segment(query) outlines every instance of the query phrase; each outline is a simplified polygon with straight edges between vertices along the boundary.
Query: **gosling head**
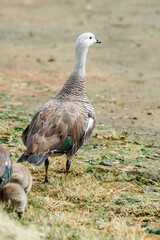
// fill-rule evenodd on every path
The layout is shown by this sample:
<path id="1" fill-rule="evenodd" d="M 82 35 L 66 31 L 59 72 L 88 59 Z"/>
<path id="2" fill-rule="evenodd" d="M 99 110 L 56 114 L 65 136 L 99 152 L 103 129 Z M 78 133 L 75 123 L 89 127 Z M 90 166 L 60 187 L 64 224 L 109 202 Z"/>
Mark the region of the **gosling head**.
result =
<path id="1" fill-rule="evenodd" d="M 76 42 L 76 46 L 88 48 L 92 45 L 96 43 L 101 43 L 101 41 L 100 41 L 95 37 L 93 33 L 83 33 L 85 34 L 81 34 L 78 38 Z"/>
<path id="2" fill-rule="evenodd" d="M 25 209 L 27 201 L 27 197 L 23 189 L 19 184 L 13 183 L 8 183 L 7 185 L 3 187 L 0 191 L 0 202 L 4 202 L 4 203 L 8 204 L 8 201 L 10 201 L 9 209 L 15 208 L 19 216 L 25 211 Z"/>

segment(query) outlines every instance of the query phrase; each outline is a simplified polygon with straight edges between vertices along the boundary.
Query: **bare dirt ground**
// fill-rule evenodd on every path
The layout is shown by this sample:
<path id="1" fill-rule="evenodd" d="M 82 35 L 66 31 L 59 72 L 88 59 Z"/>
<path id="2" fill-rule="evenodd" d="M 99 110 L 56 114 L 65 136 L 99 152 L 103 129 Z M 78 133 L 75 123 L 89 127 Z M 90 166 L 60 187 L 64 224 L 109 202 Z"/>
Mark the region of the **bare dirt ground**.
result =
<path id="1" fill-rule="evenodd" d="M 44 83 L 52 91 L 58 91 L 71 71 L 73 66 L 75 40 L 79 34 L 88 31 L 93 32 L 102 42 L 101 46 L 94 46 L 89 52 L 87 59 L 87 86 L 89 96 L 96 110 L 98 122 L 105 122 L 108 126 L 108 130 L 113 129 L 119 132 L 123 130 L 128 131 L 130 138 L 135 139 L 150 145 L 159 146 L 160 140 L 160 72 L 159 64 L 160 60 L 159 48 L 160 24 L 159 0 L 135 1 L 88 1 L 75 2 L 70 0 L 66 1 L 16 1 L 9 2 L 1 0 L 0 19 L 1 42 L 0 47 L 1 56 L 0 60 L 1 74 L 0 86 L 3 91 L 16 93 L 20 91 L 19 86 L 14 84 L 14 79 L 16 78 L 33 81 L 38 84 L 39 81 Z M 44 94 L 35 99 L 34 107 L 24 101 L 24 106 L 28 105 L 29 111 L 35 111 L 39 105 L 53 95 L 46 90 Z M 13 84 L 11 84 L 7 87 L 3 77 L 7 80 L 8 77 L 13 80 Z M 21 89 L 26 87 L 22 84 Z"/>
<path id="2" fill-rule="evenodd" d="M 97 127 L 94 138 L 90 142 L 91 146 L 97 142 L 101 141 L 102 147 L 109 146 L 104 154 L 108 154 L 113 161 L 123 148 L 119 145 L 134 143 L 139 148 L 133 149 L 132 145 L 127 145 L 123 156 L 128 165 L 133 165 L 131 155 L 139 163 L 139 158 L 150 157 L 150 162 L 144 163 L 147 173 L 151 172 L 151 188 L 147 190 L 157 199 L 159 178 L 160 114 L 160 53 L 159 49 L 160 29 L 160 0 L 116 0 L 112 1 L 106 0 L 99 1 L 95 0 L 84 0 L 80 1 L 66 0 L 53 1 L 53 0 L 38 1 L 28 0 L 21 1 L 17 0 L 10 1 L 0 0 L 0 92 L 1 100 L 0 115 L 1 119 L 0 134 L 5 141 L 6 130 L 13 140 L 15 133 L 12 128 L 16 127 L 19 139 L 22 131 L 38 108 L 46 101 L 56 95 L 72 70 L 74 59 L 74 48 L 77 37 L 83 32 L 93 32 L 103 44 L 93 46 L 89 50 L 86 67 L 87 77 L 87 94 L 96 111 L 97 119 Z M 2 146 L 11 147 L 14 161 L 18 158 L 17 152 L 21 154 L 22 145 L 17 145 L 16 150 L 6 142 L 1 141 Z M 87 147 L 79 152 L 85 159 L 89 151 Z M 110 147 L 109 139 L 121 141 Z M 103 159 L 103 148 L 98 155 Z M 43 191 L 39 188 L 34 187 L 34 191 Z M 146 150 L 140 146 L 152 148 Z M 124 161 L 120 156 L 117 161 Z M 85 171 L 79 170 L 84 173 L 88 173 L 84 166 Z M 55 179 L 60 177 L 57 172 Z M 92 159 L 96 161 L 93 152 Z M 35 204 L 30 199 L 30 205 Z M 154 220 L 152 216 L 148 222 Z M 25 218 L 31 221 L 26 214 Z M 32 167 L 32 172 L 36 171 Z M 157 217 L 154 222 L 158 222 Z M 100 133 L 100 141 L 98 138 Z M 121 142 L 125 139 L 125 143 Z"/>

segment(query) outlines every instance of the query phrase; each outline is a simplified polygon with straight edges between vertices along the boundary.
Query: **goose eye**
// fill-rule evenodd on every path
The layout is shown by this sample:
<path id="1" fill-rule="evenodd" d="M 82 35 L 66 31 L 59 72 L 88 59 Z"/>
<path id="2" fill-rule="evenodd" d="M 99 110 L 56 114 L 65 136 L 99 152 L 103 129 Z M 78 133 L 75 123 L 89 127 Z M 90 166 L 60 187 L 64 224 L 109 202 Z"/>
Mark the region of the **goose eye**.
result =
<path id="1" fill-rule="evenodd" d="M 92 37 L 89 37 L 89 39 L 92 39 Z"/>

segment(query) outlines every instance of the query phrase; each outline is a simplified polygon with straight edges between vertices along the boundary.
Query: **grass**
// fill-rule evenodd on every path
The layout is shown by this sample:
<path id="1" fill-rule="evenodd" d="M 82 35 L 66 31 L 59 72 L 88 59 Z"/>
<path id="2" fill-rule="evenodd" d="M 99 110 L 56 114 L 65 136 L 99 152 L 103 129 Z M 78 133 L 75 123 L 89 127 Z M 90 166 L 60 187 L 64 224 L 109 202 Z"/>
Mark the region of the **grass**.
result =
<path id="1" fill-rule="evenodd" d="M 39 240 L 40 238 L 40 234 L 34 227 L 30 225 L 29 227 L 23 226 L 19 223 L 16 214 L 15 217 L 17 219 L 13 220 L 7 216 L 7 214 L 2 210 L 2 206 L 1 205 L 0 212 L 0 232 L 1 240 L 10 240 L 8 239 L 17 240 L 28 240 L 26 239 Z M 12 213 L 12 217 L 13 217 L 15 213 Z"/>
<path id="2" fill-rule="evenodd" d="M 29 167 L 33 177 L 33 186 L 31 191 L 28 196 L 28 202 L 26 210 L 21 219 L 18 219 L 16 213 L 10 213 L 8 218 L 1 210 L 0 217 L 0 232 L 4 227 L 3 216 L 9 224 L 5 224 L 9 230 L 11 225 L 15 231 L 22 236 L 33 233 L 28 239 L 34 239 L 34 231 L 36 239 L 57 240 L 84 240 L 95 239 L 128 240 L 132 239 L 137 240 L 158 239 L 159 234 L 160 202 L 159 184 L 160 180 L 159 173 L 159 154 L 156 148 L 148 147 L 140 142 L 128 140 L 128 133 L 124 131 L 117 133 L 113 128 L 108 135 L 108 125 L 98 123 L 93 135 L 86 144 L 79 151 L 74 158 L 69 175 L 64 177 L 66 157 L 56 157 L 50 161 L 49 172 L 50 183 L 44 185 L 40 183 L 44 180 L 44 166 L 35 167 L 26 163 L 24 164 Z M 4 91 L 0 93 L 0 145 L 8 151 L 13 162 L 16 162 L 24 149 L 21 139 L 22 132 L 32 118 L 34 113 L 32 111 L 56 93 L 51 86 L 50 78 L 47 79 L 45 83 L 37 81 L 33 82 L 25 79 L 23 74 L 19 77 L 12 78 L 3 74 L 1 78 Z M 6 230 L 10 238 L 17 240 L 19 236 Z M 109 162 L 111 166 L 104 166 L 99 164 L 103 161 Z M 100 98 L 98 104 L 105 104 L 104 100 Z M 118 104 L 119 107 L 124 108 L 125 104 Z M 29 230 L 31 225 L 34 225 L 34 230 Z M 94 94 L 89 97 L 94 101 Z M 7 238 L 5 233 L 3 239 Z M 10 88 L 11 84 L 15 87 Z"/>
<path id="3" fill-rule="evenodd" d="M 159 176 L 157 167 L 159 158 L 156 149 L 150 148 L 136 142 L 131 142 L 127 140 L 127 133 L 117 134 L 114 130 L 110 135 L 106 135 L 107 126 L 104 124 L 98 124 L 94 133 L 86 145 L 81 148 L 73 161 L 70 172 L 67 177 L 64 176 L 65 164 L 65 156 L 57 157 L 51 160 L 49 171 L 50 182 L 44 185 L 40 183 L 44 180 L 44 167 L 35 167 L 26 163 L 24 164 L 29 167 L 33 177 L 33 185 L 32 190 L 28 196 L 28 204 L 26 210 L 21 219 L 17 219 L 17 215 L 11 212 L 10 216 L 12 224 L 18 221 L 22 225 L 27 225 L 34 224 L 42 239 L 114 239 L 119 240 L 124 239 L 128 240 L 133 239 L 147 239 L 147 232 L 155 233 L 158 228 L 159 218 Z M 22 131 L 33 115 L 17 105 L 18 100 L 11 101 L 13 96 L 4 93 L 0 95 L 2 104 L 1 109 L 0 121 L 1 125 L 0 132 L 0 144 L 7 149 L 13 162 L 17 160 L 24 148 L 20 138 Z M 111 162 L 112 166 L 104 166 L 100 165 L 101 160 Z M 24 229 L 19 224 L 17 228 Z M 156 236 L 152 239 L 158 239 Z M 30 239 L 34 239 L 33 235 Z"/>
<path id="4" fill-rule="evenodd" d="M 146 239 L 147 231 L 151 233 L 157 233 L 159 217 L 159 195 L 158 188 L 159 184 L 158 163 L 158 156 L 156 150 L 145 146 L 137 142 L 131 142 L 127 140 L 127 132 L 123 132 L 118 135 L 114 130 L 108 135 L 106 135 L 107 126 L 99 123 L 92 137 L 78 152 L 72 164 L 71 171 L 67 177 L 64 176 L 65 164 L 65 156 L 51 160 L 49 171 L 50 183 L 45 185 L 41 184 L 44 178 L 44 167 L 37 168 L 29 164 L 25 163 L 29 168 L 33 177 L 33 185 L 31 193 L 28 196 L 28 203 L 26 211 L 21 219 L 17 219 L 15 212 L 10 214 L 12 224 L 19 221 L 21 225 L 27 225 L 34 224 L 39 232 L 42 239 L 126 239 Z M 31 119 L 34 114 L 29 110 L 24 108 L 23 103 L 23 92 L 16 96 L 13 94 L 4 92 L 0 94 L 1 107 L 0 112 L 0 144 L 7 149 L 10 154 L 12 161 L 16 162 L 24 149 L 23 145 L 20 138 L 22 131 Z M 37 88 L 35 83 L 27 82 L 23 91 L 29 91 L 28 100 L 34 102 L 33 97 Z M 39 84 L 38 87 L 42 97 L 47 93 L 43 91 L 43 84 Z M 100 161 L 106 161 L 112 164 L 112 166 L 104 166 L 100 165 Z M 19 224 L 18 228 L 24 230 Z M 9 78 L 7 84 L 10 85 Z M 52 95 L 49 91 L 47 95 Z M 16 235 L 15 239 L 19 239 Z"/>

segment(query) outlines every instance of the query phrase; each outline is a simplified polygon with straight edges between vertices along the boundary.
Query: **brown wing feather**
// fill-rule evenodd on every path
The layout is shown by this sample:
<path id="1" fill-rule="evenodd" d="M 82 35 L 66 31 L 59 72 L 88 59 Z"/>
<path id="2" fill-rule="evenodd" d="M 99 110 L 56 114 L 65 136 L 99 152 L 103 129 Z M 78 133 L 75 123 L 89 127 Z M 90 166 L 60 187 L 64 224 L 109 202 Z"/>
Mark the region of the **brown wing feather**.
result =
<path id="1" fill-rule="evenodd" d="M 25 137 L 26 141 L 25 142 L 27 147 L 26 154 L 29 155 L 37 154 L 45 152 L 49 150 L 60 150 L 61 146 L 68 135 L 70 136 L 71 140 L 71 144 L 73 145 L 80 139 L 81 139 L 84 134 L 86 126 L 86 114 L 81 103 L 80 104 L 69 102 L 61 103 L 61 106 L 57 101 L 51 100 L 47 103 L 46 103 L 34 117 L 29 126 Z"/>

